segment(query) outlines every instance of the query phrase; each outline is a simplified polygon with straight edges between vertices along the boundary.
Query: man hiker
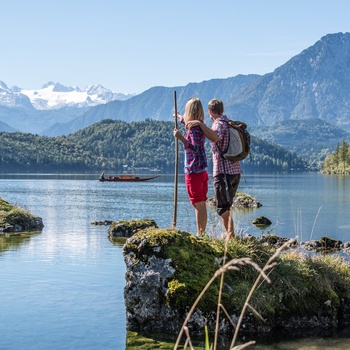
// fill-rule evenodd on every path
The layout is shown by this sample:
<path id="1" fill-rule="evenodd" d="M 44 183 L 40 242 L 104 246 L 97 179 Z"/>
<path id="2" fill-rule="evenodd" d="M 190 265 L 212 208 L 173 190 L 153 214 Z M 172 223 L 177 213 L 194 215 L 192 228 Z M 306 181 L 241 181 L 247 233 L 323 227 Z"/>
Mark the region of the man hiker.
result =
<path id="1" fill-rule="evenodd" d="M 228 147 L 230 138 L 229 135 L 229 127 L 228 123 L 229 119 L 224 114 L 224 106 L 222 101 L 217 99 L 211 99 L 208 104 L 208 112 L 213 123 L 211 128 L 208 127 L 203 123 L 192 121 L 187 124 L 188 127 L 199 126 L 205 135 L 210 141 L 212 151 L 213 165 L 213 169 L 214 189 L 216 201 L 216 211 L 221 218 L 226 231 L 226 238 L 229 239 L 234 238 L 234 224 L 230 210 L 232 206 L 234 197 L 237 191 L 240 180 L 241 168 L 240 163 L 224 159 L 222 156 L 222 151 L 225 151 Z"/>

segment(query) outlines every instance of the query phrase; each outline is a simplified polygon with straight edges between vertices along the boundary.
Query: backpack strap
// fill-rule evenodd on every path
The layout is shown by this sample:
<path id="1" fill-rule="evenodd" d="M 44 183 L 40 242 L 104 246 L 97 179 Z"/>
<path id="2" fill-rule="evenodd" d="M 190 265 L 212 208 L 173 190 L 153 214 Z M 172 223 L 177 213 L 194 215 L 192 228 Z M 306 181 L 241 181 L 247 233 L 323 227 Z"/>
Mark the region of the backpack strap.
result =
<path id="1" fill-rule="evenodd" d="M 224 154 L 225 154 L 229 146 L 229 143 L 226 151 L 223 151 L 218 144 L 218 141 L 216 144 L 220 152 L 220 155 L 223 161 L 222 164 L 223 164 L 224 174 L 224 182 L 225 186 L 226 198 L 227 202 L 230 202 L 230 196 L 229 187 L 226 170 L 226 166 L 225 163 L 226 159 L 224 158 Z M 225 122 L 227 126 L 228 134 L 229 132 L 229 122 L 228 122 L 225 120 L 222 121 Z"/>
<path id="2" fill-rule="evenodd" d="M 229 146 L 229 142 L 227 148 L 225 151 L 221 149 L 218 143 L 220 141 L 216 142 L 216 146 L 218 147 L 220 154 L 220 155 L 223 160 L 227 160 L 224 158 L 224 154 L 226 153 Z M 229 127 L 230 127 L 229 123 L 233 121 L 229 120 L 230 121 L 223 120 L 219 120 L 222 122 L 226 123 L 228 132 L 229 132 Z M 224 165 L 225 167 L 225 164 Z"/>

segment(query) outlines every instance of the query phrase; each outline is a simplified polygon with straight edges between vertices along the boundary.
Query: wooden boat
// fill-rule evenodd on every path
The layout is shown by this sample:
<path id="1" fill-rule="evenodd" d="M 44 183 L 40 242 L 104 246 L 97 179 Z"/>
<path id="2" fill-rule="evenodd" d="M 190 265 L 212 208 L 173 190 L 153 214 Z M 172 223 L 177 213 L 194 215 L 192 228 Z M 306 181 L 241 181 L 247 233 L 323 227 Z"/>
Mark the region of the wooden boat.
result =
<path id="1" fill-rule="evenodd" d="M 134 182 L 147 181 L 158 177 L 161 175 L 158 175 L 150 177 L 141 177 L 129 174 L 122 174 L 124 175 L 112 176 L 107 177 L 101 176 L 99 179 L 99 181 L 106 182 Z"/>

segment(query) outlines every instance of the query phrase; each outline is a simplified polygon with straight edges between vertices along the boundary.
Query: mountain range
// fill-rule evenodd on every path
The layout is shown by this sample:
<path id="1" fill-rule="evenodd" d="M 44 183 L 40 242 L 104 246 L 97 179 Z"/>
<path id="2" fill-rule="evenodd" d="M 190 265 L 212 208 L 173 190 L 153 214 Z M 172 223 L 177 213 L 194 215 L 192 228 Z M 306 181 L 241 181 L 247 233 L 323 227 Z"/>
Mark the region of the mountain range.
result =
<path id="1" fill-rule="evenodd" d="M 19 88 L 18 86 L 8 87 L 4 82 L 0 81 L 0 105 L 5 107 L 14 108 L 48 110 L 70 107 L 90 107 L 110 102 L 116 100 L 125 100 L 133 96 L 114 92 L 99 85 L 90 85 L 83 89 L 83 90 L 76 86 L 74 87 L 67 87 L 59 83 L 55 83 L 51 81 L 44 85 L 39 89 L 32 90 Z"/>
<path id="2" fill-rule="evenodd" d="M 327 34 L 312 46 L 306 49 L 272 72 L 263 76 L 252 84 L 239 96 L 228 101 L 227 109 L 235 115 L 244 118 L 248 123 L 256 125 L 272 125 L 277 122 L 288 120 L 297 120 L 318 118 L 340 127 L 346 130 L 350 130 L 350 33 Z"/>
<path id="3" fill-rule="evenodd" d="M 114 92 L 100 85 L 90 85 L 81 90 L 79 87 L 67 87 L 59 83 L 55 83 L 51 81 L 44 85 L 39 89 L 32 90 L 19 88 L 17 85 L 10 88 L 4 82 L 0 81 L 0 121 L 6 125 L 0 123 L 0 130 L 5 131 L 18 131 L 42 134 L 47 127 L 60 121 L 66 122 L 71 120 L 85 112 L 91 107 L 117 100 L 126 100 L 134 95 Z"/>
<path id="4" fill-rule="evenodd" d="M 150 119 L 166 121 L 172 120 L 174 105 L 173 92 L 177 93 L 178 110 L 183 112 L 186 101 L 192 96 L 199 97 L 205 105 L 212 97 L 220 98 L 225 104 L 225 113 L 233 119 L 245 121 L 258 138 L 276 140 L 285 147 L 299 151 L 301 142 L 298 137 L 293 143 L 287 135 L 294 129 L 303 129 L 307 139 L 301 141 L 312 144 L 317 135 L 312 131 L 316 124 L 318 132 L 325 129 L 324 138 L 314 145 L 317 152 L 323 156 L 343 138 L 349 139 L 350 123 L 350 33 L 327 34 L 310 47 L 304 50 L 270 73 L 263 75 L 239 75 L 223 79 L 216 79 L 174 87 L 154 87 L 136 95 L 120 95 L 110 92 L 109 100 L 100 93 L 91 93 L 99 90 L 99 86 L 88 88 L 82 91 L 50 82 L 37 91 L 24 90 L 15 87 L 10 89 L 4 83 L 0 83 L 0 131 L 5 128 L 51 136 L 66 135 L 105 119 L 121 120 L 129 122 Z M 274 131 L 280 134 L 273 138 Z M 306 121 L 300 127 L 300 120 Z M 80 98 L 73 98 L 73 93 Z"/>

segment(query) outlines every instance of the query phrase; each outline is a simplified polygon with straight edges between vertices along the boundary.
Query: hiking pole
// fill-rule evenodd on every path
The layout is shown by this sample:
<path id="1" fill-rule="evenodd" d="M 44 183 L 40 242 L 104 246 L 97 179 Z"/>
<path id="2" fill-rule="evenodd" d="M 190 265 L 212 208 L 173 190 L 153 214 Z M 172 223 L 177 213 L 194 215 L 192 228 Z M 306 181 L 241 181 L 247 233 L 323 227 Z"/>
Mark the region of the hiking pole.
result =
<path id="1" fill-rule="evenodd" d="M 172 228 L 174 229 L 176 228 L 177 212 L 177 206 L 178 186 L 178 140 L 179 139 L 175 138 L 175 168 L 174 187 L 174 204 L 173 223 Z M 176 91 L 174 91 L 174 100 L 175 126 L 176 130 L 178 128 L 177 117 L 177 106 L 176 95 Z"/>

